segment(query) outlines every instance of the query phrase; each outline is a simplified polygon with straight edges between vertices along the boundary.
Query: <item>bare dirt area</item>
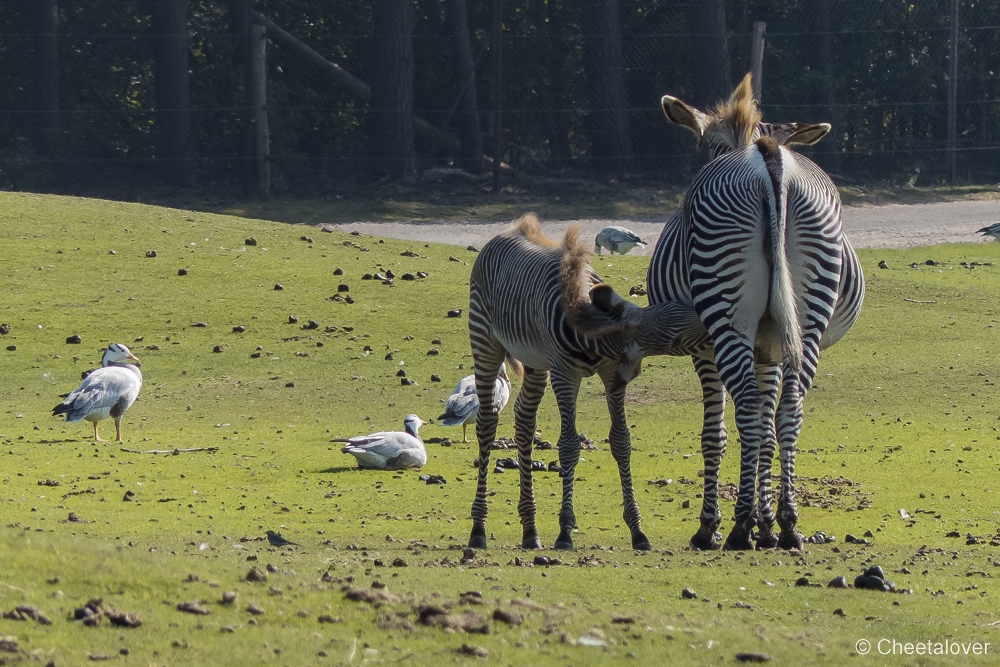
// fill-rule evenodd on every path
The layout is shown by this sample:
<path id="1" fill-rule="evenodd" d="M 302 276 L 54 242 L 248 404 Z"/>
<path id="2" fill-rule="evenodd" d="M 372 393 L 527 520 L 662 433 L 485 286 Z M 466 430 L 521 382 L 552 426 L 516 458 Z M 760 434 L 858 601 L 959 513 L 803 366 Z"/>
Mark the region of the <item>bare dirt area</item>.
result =
<path id="1" fill-rule="evenodd" d="M 993 239 L 975 233 L 981 227 L 1000 222 L 1000 200 L 973 200 L 912 204 L 895 204 L 880 206 L 844 206 L 843 221 L 845 232 L 856 248 L 904 248 L 945 243 L 985 242 Z M 444 243 L 463 246 L 472 245 L 480 246 L 490 238 L 508 227 L 509 222 L 480 222 L 430 221 L 384 222 L 359 221 L 344 223 L 325 223 L 334 229 L 415 241 Z M 578 223 L 585 238 L 595 236 L 600 229 L 609 224 L 623 225 L 634 231 L 650 245 L 646 248 L 633 250 L 632 254 L 651 255 L 653 245 L 670 213 L 656 219 L 637 220 L 623 219 L 608 219 L 554 220 L 545 224 L 549 236 L 559 237 L 571 222 Z"/>

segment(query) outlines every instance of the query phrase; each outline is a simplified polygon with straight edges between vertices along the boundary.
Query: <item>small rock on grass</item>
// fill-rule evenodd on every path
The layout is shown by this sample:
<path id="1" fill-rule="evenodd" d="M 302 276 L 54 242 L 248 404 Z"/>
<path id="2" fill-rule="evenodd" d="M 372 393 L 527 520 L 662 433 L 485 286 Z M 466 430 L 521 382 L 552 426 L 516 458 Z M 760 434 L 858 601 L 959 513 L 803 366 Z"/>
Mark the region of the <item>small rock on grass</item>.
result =
<path id="1" fill-rule="evenodd" d="M 178 603 L 176 609 L 181 611 L 198 615 L 207 615 L 211 613 L 211 611 L 203 606 L 199 600 L 192 600 L 191 601 Z"/>
<path id="2" fill-rule="evenodd" d="M 773 657 L 767 654 L 750 652 L 738 652 L 735 656 L 737 662 L 750 663 L 757 663 L 770 662 Z"/>
<path id="3" fill-rule="evenodd" d="M 681 594 L 683 599 L 697 599 L 697 594 L 691 587 L 687 587 L 683 589 Z"/>
<path id="4" fill-rule="evenodd" d="M 41 609 L 33 605 L 21 605 L 8 612 L 4 612 L 2 616 L 6 619 L 22 621 L 33 620 L 43 625 L 51 625 L 52 621 L 47 616 Z"/>
<path id="5" fill-rule="evenodd" d="M 458 650 L 461 654 L 483 658 L 487 658 L 489 654 L 488 650 L 482 647 L 465 643 L 464 642 Z"/>

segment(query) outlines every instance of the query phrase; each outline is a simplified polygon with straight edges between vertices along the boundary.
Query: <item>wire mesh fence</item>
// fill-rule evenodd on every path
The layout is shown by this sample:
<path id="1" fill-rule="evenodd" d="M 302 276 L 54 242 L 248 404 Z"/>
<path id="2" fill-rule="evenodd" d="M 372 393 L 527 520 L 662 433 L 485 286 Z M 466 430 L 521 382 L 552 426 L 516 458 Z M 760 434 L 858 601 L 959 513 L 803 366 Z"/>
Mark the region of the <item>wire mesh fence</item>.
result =
<path id="1" fill-rule="evenodd" d="M 841 183 L 886 182 L 937 183 L 954 175 L 959 182 L 996 183 L 1000 178 L 1000 3 L 971 0 L 503 0 L 502 94 L 497 108 L 490 91 L 495 69 L 490 48 L 494 1 L 467 3 L 481 122 L 489 151 L 493 113 L 502 114 L 503 160 L 523 172 L 539 174 L 630 172 L 682 184 L 703 163 L 690 136 L 664 122 L 658 100 L 668 93 L 701 106 L 708 89 L 722 96 L 750 67 L 751 34 L 756 21 L 766 24 L 761 100 L 766 121 L 829 121 L 835 129 L 811 153 Z M 154 81 L 147 10 L 141 0 L 60 2 L 60 151 L 44 156 L 30 148 L 36 101 L 32 90 L 33 34 L 20 3 L 5 3 L 0 75 L 0 185 L 30 188 L 34 180 L 119 169 L 131 175 L 157 161 Z M 279 187 L 320 190 L 329 185 L 374 180 L 367 105 L 338 87 L 273 40 L 268 46 L 267 79 L 272 172 Z M 192 135 L 202 181 L 233 179 L 244 159 L 233 35 L 225 2 L 190 0 Z M 370 84 L 374 75 L 373 16 L 378 4 L 364 1 L 257 0 L 254 7 L 341 69 Z M 449 133 L 455 132 L 455 104 L 462 87 L 456 81 L 445 0 L 415 0 L 413 113 Z M 595 92 L 608 64 L 609 7 L 613 8 L 620 32 L 617 57 L 622 96 L 613 99 Z M 428 156 L 434 146 L 420 145 L 421 166 L 440 164 L 442 155 Z M 607 162 L 607 142 L 617 143 L 623 160 Z M 711 66 L 711 54 L 724 54 L 724 66 Z"/>

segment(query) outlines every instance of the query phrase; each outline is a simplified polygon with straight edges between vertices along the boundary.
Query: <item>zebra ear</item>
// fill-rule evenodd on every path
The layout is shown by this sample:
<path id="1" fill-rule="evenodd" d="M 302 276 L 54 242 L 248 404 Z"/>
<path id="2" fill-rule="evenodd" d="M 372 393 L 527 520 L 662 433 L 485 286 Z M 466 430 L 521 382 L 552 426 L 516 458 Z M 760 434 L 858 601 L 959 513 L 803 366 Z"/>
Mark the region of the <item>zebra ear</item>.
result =
<path id="1" fill-rule="evenodd" d="M 762 125 L 768 125 L 770 130 L 769 134 L 781 145 L 813 145 L 823 138 L 831 129 L 831 125 L 827 123 L 801 123 L 767 124 L 762 123 Z"/>
<path id="2" fill-rule="evenodd" d="M 700 142 L 711 119 L 708 115 L 697 109 L 688 105 L 681 100 L 669 95 L 664 95 L 661 100 L 661 106 L 668 121 L 673 124 L 687 128 L 693 132 Z"/>
<path id="3" fill-rule="evenodd" d="M 591 288 L 590 293 L 590 297 L 592 305 L 602 311 L 617 318 L 620 317 L 625 305 L 624 300 L 616 294 L 610 286 L 604 283 L 600 283 Z"/>

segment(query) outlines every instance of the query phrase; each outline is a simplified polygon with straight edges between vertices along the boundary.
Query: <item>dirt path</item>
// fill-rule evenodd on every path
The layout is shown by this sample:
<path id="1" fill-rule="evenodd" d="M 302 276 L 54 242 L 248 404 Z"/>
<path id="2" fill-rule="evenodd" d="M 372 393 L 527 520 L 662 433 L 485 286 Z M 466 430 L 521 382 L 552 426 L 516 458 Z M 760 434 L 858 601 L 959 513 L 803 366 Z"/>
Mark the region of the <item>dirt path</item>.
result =
<path id="1" fill-rule="evenodd" d="M 856 247 L 875 248 L 902 248 L 943 243 L 985 242 L 993 239 L 975 234 L 977 230 L 987 225 L 1000 222 L 1000 201 L 964 201 L 956 202 L 868 207 L 844 207 L 843 214 L 845 232 Z M 336 229 L 417 241 L 480 246 L 493 236 L 506 228 L 509 223 L 468 222 L 418 222 L 356 222 L 331 225 Z M 650 244 L 645 250 L 634 250 L 632 254 L 650 254 L 654 243 L 669 215 L 665 215 L 659 221 L 578 219 L 585 237 L 592 237 L 607 224 L 619 224 L 630 228 Z M 548 234 L 553 237 L 561 236 L 570 221 L 553 221 L 545 224 Z"/>

